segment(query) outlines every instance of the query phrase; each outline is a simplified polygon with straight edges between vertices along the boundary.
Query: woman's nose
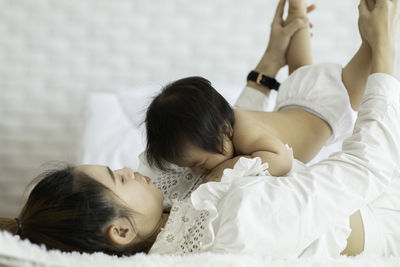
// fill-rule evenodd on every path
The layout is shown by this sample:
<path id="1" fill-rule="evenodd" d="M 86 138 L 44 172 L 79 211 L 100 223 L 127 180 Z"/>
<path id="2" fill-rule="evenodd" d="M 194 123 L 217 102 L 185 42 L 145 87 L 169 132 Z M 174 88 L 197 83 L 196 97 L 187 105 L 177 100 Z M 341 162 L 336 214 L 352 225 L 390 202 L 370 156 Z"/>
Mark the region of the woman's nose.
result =
<path id="1" fill-rule="evenodd" d="M 120 169 L 119 169 L 115 171 L 116 173 L 125 175 L 126 176 L 131 177 L 132 172 L 130 168 L 125 167 Z"/>

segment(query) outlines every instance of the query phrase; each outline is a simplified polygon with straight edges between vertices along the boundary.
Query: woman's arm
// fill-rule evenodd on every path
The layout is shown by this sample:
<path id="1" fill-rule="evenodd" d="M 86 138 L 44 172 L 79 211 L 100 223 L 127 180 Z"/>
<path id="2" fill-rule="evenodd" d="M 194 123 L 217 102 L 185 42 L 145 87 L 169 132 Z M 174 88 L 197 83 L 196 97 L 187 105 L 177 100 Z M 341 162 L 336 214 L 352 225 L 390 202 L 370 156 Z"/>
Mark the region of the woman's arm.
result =
<path id="1" fill-rule="evenodd" d="M 247 205 L 246 220 L 250 225 L 245 227 L 253 229 L 251 223 L 260 220 L 260 211 L 269 214 L 262 223 L 262 227 L 259 235 L 264 234 L 262 248 L 274 258 L 289 258 L 298 256 L 313 242 L 345 220 L 367 203 L 372 202 L 383 193 L 394 179 L 400 179 L 400 82 L 386 73 L 375 73 L 369 76 L 363 100 L 360 106 L 354 130 L 353 135 L 344 141 L 342 152 L 333 154 L 329 158 L 309 167 L 300 168 L 290 174 L 287 178 L 273 179 L 261 179 L 251 191 L 246 192 L 246 198 L 241 198 L 249 203 L 248 198 L 253 198 L 252 205 Z M 391 60 L 381 60 L 377 58 L 372 69 L 381 72 L 386 72 L 392 70 Z M 220 242 L 218 249 L 232 252 L 244 247 L 232 242 Z M 376 0 L 386 2 L 387 8 L 397 11 L 397 0 Z M 232 233 L 231 224 L 225 220 L 219 227 L 218 231 L 228 230 Z M 376 19 L 386 20 L 385 13 L 381 13 Z M 227 209 L 232 208 L 229 201 L 225 201 Z M 371 19 L 372 24 L 377 22 Z M 248 211 L 251 207 L 253 212 Z M 240 237 L 245 238 L 246 234 Z"/>
<path id="2" fill-rule="evenodd" d="M 369 77 L 365 95 L 361 105 L 353 135 L 344 142 L 343 151 L 332 155 L 328 158 L 310 167 L 299 166 L 287 176 L 277 179 L 269 177 L 245 177 L 241 179 L 239 173 L 233 180 L 238 181 L 239 187 L 235 187 L 226 192 L 226 196 L 219 206 L 222 224 L 217 226 L 218 234 L 223 237 L 223 233 L 242 232 L 234 238 L 222 239 L 212 248 L 216 251 L 237 252 L 246 247 L 259 246 L 262 239 L 263 251 L 273 258 L 289 258 L 298 256 L 313 242 L 339 225 L 343 225 L 354 212 L 383 194 L 394 179 L 400 179 L 400 119 L 400 82 L 388 75 L 379 73 Z M 211 195 L 218 191 L 218 184 L 211 188 Z M 244 192 L 235 198 L 239 191 Z M 224 184 L 220 189 L 226 191 Z M 245 210 L 245 212 L 236 212 L 236 210 Z M 247 185 L 244 181 L 250 181 Z"/>
<path id="3" fill-rule="evenodd" d="M 343 218 L 347 218 L 367 203 L 372 202 L 383 193 L 393 180 L 400 179 L 400 82 L 390 75 L 393 71 L 395 53 L 393 48 L 396 47 L 397 30 L 399 25 L 398 0 L 377 0 L 376 4 L 372 11 L 368 11 L 365 0 L 360 3 L 360 32 L 369 43 L 374 53 L 371 74 L 368 79 L 364 96 L 358 112 L 358 118 L 355 125 L 353 135 L 344 141 L 342 151 L 312 166 L 308 170 L 294 173 L 284 184 L 292 188 L 299 187 L 296 193 L 285 199 L 285 203 L 296 203 L 298 218 L 298 223 L 282 222 L 279 227 L 290 229 L 287 237 L 300 236 L 298 242 L 300 250 L 331 228 Z M 273 181 L 279 183 L 280 178 Z M 285 239 L 285 235 L 278 237 Z"/>
<path id="4" fill-rule="evenodd" d="M 286 55 L 292 36 L 300 29 L 308 26 L 308 20 L 299 18 L 290 21 L 287 25 L 283 18 L 284 9 L 286 0 L 280 0 L 277 7 L 271 26 L 269 41 L 266 49 L 259 62 L 256 66 L 254 70 L 260 73 L 262 73 L 270 77 L 274 78 L 280 69 L 287 64 Z M 269 94 L 269 88 L 260 85 L 252 81 L 247 82 L 247 86 L 258 90 L 267 95 Z M 316 6 L 312 5 L 307 8 L 307 12 L 313 11 Z"/>
<path id="5" fill-rule="evenodd" d="M 280 69 L 287 64 L 286 55 L 291 38 L 300 29 L 306 27 L 308 21 L 300 19 L 294 20 L 290 23 L 284 26 L 285 22 L 283 19 L 283 13 L 286 0 L 280 0 L 273 19 L 271 26 L 269 41 L 266 49 L 254 70 L 267 76 L 274 78 Z M 271 111 L 273 105 L 269 100 L 270 88 L 260 85 L 250 80 L 242 91 L 235 104 L 236 108 L 265 111 Z M 315 9 L 315 5 L 310 5 L 307 9 L 307 13 Z"/>

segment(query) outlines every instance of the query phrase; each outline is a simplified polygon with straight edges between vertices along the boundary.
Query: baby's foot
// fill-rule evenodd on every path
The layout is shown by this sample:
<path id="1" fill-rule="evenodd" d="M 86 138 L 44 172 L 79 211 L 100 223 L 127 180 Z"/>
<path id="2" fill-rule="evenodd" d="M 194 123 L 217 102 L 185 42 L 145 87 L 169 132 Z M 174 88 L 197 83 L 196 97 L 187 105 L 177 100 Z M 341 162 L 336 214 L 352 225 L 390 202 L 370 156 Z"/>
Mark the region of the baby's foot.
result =
<path id="1" fill-rule="evenodd" d="M 289 11 L 288 15 L 296 17 L 306 17 L 307 15 L 307 0 L 289 0 Z M 369 1 L 373 1 L 375 0 L 371 0 Z"/>

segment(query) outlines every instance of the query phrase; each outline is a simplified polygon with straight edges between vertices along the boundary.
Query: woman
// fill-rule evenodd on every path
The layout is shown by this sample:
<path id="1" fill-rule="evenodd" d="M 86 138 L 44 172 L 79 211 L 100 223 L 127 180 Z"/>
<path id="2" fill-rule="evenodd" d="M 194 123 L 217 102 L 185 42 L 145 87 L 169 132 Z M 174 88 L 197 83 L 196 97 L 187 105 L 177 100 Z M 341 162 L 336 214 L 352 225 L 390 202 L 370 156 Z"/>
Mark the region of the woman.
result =
<path id="1" fill-rule="evenodd" d="M 44 243 L 49 248 L 56 248 L 64 250 L 101 251 L 112 254 L 123 255 L 151 249 L 149 253 L 180 253 L 205 251 L 263 253 L 275 258 L 286 258 L 306 255 L 339 254 L 344 243 L 331 245 L 330 241 L 338 237 L 342 240 L 344 231 L 339 229 L 350 216 L 365 205 L 386 197 L 384 192 L 399 173 L 400 151 L 400 100 L 400 83 L 390 76 L 393 72 L 395 39 L 398 22 L 397 6 L 399 1 L 378 0 L 372 11 L 367 10 L 364 0 L 360 4 L 360 31 L 371 47 L 373 55 L 372 69 L 353 135 L 343 143 L 343 151 L 311 167 L 300 165 L 286 177 L 279 179 L 262 175 L 265 168 L 257 159 L 241 159 L 234 169 L 226 171 L 220 183 L 213 182 L 202 185 L 194 191 L 191 198 L 172 207 L 170 217 L 162 211 L 162 192 L 153 186 L 149 178 L 128 169 L 113 171 L 103 166 L 85 165 L 49 173 L 36 185 L 19 217 L 15 220 L 9 220 L 5 228 L 37 243 Z M 353 235 L 361 225 L 352 225 L 353 231 L 344 253 L 357 254 L 363 250 L 363 237 Z M 387 255 L 394 252 L 381 250 L 382 254 Z M 329 249 L 328 253 L 319 251 Z M 395 248 L 399 251 L 400 243 Z"/>

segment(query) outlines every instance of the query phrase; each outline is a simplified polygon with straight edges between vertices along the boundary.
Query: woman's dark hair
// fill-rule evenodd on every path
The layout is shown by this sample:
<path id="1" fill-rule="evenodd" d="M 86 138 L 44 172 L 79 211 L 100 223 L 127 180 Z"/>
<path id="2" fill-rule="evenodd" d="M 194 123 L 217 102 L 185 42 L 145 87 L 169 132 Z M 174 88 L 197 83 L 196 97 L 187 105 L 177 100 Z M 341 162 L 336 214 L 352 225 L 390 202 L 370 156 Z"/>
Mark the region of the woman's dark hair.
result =
<path id="1" fill-rule="evenodd" d="M 217 153 L 222 153 L 224 136 L 233 128 L 234 120 L 234 114 L 232 109 L 228 102 L 214 89 L 209 81 L 201 77 L 188 77 L 171 83 L 164 87 L 159 95 L 155 97 L 149 106 L 146 114 L 147 144 L 146 151 L 147 159 L 150 165 L 154 165 L 163 170 L 167 169 L 167 162 L 175 162 L 182 159 L 185 146 L 190 142 L 198 147 L 210 152 Z"/>
<path id="2" fill-rule="evenodd" d="M 116 218 L 124 217 L 129 219 L 133 212 L 123 205 L 119 204 L 114 193 L 101 183 L 93 179 L 84 173 L 76 170 L 69 166 L 59 170 L 43 173 L 41 179 L 32 190 L 18 218 L 21 222 L 20 237 L 25 238 L 36 244 L 44 244 L 49 249 L 59 249 L 63 251 L 77 251 L 89 253 L 99 251 L 109 254 L 122 255 L 128 255 L 147 250 L 147 244 L 143 242 L 130 246 L 117 246 L 108 239 L 107 229 L 111 221 Z M 18 220 L 7 218 L 0 218 L 0 228 L 15 234 L 18 230 Z"/>

